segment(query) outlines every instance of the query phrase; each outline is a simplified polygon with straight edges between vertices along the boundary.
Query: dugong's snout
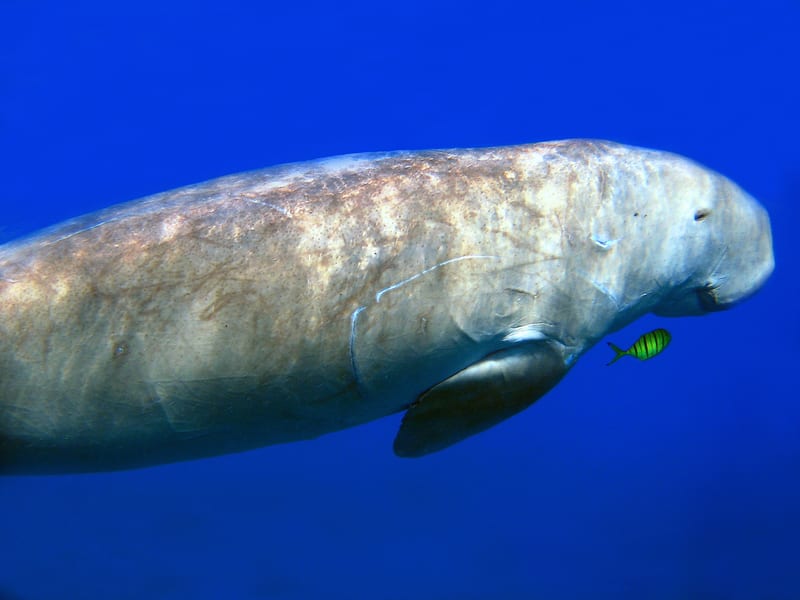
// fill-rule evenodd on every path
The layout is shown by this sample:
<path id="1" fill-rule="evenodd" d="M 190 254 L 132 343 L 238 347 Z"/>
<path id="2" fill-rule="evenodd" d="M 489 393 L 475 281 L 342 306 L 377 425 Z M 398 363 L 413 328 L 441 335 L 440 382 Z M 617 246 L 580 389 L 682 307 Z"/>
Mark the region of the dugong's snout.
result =
<path id="1" fill-rule="evenodd" d="M 708 214 L 709 226 L 709 249 L 713 256 L 719 256 L 711 265 L 702 284 L 695 289 L 697 299 L 703 312 L 714 312 L 731 308 L 754 294 L 763 286 L 775 267 L 775 259 L 772 252 L 772 232 L 767 211 L 755 199 L 727 179 L 721 178 L 716 206 L 712 214 Z"/>
<path id="2" fill-rule="evenodd" d="M 767 212 L 757 201 L 728 179 L 714 174 L 709 185 L 703 185 L 704 193 L 697 199 L 705 207 L 694 212 L 694 222 L 682 229 L 678 238 L 684 241 L 694 256 L 683 264 L 693 264 L 692 270 L 682 276 L 683 284 L 675 287 L 653 312 L 661 316 L 697 316 L 729 309 L 755 294 L 764 284 L 774 270 L 771 227 Z"/>
<path id="3" fill-rule="evenodd" d="M 723 311 L 733 307 L 736 302 L 730 302 L 726 303 L 720 302 L 716 292 L 718 290 L 712 284 L 696 288 L 695 292 L 699 305 L 704 313 Z"/>
<path id="4" fill-rule="evenodd" d="M 729 309 L 756 293 L 764 284 L 774 270 L 774 260 L 770 222 L 766 210 L 755 200 L 732 183 L 727 182 L 731 188 L 724 196 L 719 222 L 714 224 L 712 248 L 719 256 L 708 275 L 704 284 L 697 289 L 698 300 L 705 313 Z"/>

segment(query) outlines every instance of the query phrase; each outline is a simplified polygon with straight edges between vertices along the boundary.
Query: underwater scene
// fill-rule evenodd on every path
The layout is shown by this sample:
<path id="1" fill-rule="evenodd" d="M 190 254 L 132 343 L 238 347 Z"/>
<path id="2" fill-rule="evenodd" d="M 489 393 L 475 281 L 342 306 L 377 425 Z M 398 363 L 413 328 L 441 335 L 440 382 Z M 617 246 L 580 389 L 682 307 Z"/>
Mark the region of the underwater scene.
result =
<path id="1" fill-rule="evenodd" d="M 9 2 L 0 3 L 0 506 L 0 600 L 188 598 L 454 600 L 522 599 L 791 600 L 800 598 L 800 405 L 797 398 L 800 194 L 800 4 L 794 1 L 736 2 L 350 2 Z"/>

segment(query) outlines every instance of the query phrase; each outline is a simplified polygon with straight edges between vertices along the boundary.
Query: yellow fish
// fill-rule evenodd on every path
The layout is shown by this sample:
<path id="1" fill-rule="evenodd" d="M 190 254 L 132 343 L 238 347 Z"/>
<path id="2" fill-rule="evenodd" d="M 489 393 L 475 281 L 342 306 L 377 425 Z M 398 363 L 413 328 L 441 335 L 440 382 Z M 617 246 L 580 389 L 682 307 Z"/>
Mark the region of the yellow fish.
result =
<path id="1" fill-rule="evenodd" d="M 607 344 L 616 352 L 616 356 L 607 364 L 607 366 L 612 364 L 624 356 L 632 356 L 640 360 L 647 360 L 660 353 L 664 350 L 671 340 L 671 334 L 666 330 L 660 328 L 644 334 L 627 350 L 623 350 L 611 342 Z"/>

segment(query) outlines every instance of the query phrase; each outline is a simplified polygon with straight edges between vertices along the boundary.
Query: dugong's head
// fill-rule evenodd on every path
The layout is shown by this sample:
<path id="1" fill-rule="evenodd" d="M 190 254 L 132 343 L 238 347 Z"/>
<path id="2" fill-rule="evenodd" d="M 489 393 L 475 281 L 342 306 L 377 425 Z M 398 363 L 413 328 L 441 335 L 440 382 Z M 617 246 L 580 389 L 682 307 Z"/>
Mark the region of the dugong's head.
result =
<path id="1" fill-rule="evenodd" d="M 680 243 L 691 249 L 689 276 L 660 302 L 653 313 L 664 316 L 700 315 L 729 308 L 755 293 L 764 283 L 774 269 L 770 222 L 766 211 L 757 201 L 731 181 L 720 175 L 706 170 L 692 175 L 700 177 L 700 184 L 678 188 L 685 191 L 676 201 L 675 213 L 684 223 L 680 232 Z"/>

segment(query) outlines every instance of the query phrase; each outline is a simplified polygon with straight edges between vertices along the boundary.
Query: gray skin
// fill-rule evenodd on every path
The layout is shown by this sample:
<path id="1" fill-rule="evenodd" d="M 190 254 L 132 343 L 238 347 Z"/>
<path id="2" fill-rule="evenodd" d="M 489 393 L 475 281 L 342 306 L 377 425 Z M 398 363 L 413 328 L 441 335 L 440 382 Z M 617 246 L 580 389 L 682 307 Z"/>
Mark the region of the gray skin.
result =
<path id="1" fill-rule="evenodd" d="M 513 147 L 355 155 L 230 176 L 113 207 L 0 248 L 0 471 L 7 473 L 53 473 L 122 469 L 196 458 L 314 437 L 407 410 L 394 446 L 398 456 L 418 456 L 444 448 L 525 408 L 553 387 L 585 351 L 607 334 L 650 312 L 668 316 L 698 315 L 728 307 L 756 292 L 774 269 L 769 221 L 764 208 L 729 180 L 677 155 L 596 141 L 572 140 Z"/>

